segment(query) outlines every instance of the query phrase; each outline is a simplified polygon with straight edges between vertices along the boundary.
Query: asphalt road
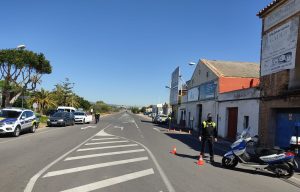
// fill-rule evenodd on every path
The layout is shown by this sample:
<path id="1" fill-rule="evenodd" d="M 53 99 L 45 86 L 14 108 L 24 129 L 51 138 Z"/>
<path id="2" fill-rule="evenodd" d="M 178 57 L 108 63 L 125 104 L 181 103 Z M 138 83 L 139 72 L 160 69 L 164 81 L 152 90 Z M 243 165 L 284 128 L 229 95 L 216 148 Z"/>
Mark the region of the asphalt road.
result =
<path id="1" fill-rule="evenodd" d="M 160 192 L 174 191 L 181 192 L 195 192 L 246 191 L 258 191 L 300 191 L 300 181 L 296 177 L 286 181 L 278 179 L 267 173 L 258 172 L 240 167 L 233 170 L 223 169 L 220 165 L 221 156 L 216 157 L 216 164 L 212 165 L 207 161 L 202 167 L 196 164 L 199 153 L 199 143 L 189 135 L 185 134 L 169 132 L 164 128 L 153 125 L 147 118 L 123 112 L 117 114 L 101 118 L 100 123 L 96 125 L 91 124 L 54 128 L 44 128 L 33 134 L 28 133 L 22 135 L 18 138 L 0 136 L 0 191 L 7 192 L 30 191 L 39 192 L 65 191 L 70 192 L 98 191 L 113 192 L 139 192 L 143 191 Z M 169 153 L 173 146 L 177 148 L 177 156 Z M 216 153 L 221 155 L 225 152 L 221 148 L 217 148 Z"/>

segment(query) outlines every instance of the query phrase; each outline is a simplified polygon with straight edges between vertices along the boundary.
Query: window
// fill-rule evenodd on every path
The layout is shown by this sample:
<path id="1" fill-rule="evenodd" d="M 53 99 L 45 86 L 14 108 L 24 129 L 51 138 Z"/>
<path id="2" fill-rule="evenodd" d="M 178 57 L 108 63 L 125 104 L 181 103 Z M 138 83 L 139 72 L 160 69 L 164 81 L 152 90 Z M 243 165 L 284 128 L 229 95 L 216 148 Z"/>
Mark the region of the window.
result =
<path id="1" fill-rule="evenodd" d="M 2 110 L 0 114 L 0 117 L 7 118 L 18 118 L 21 113 L 22 112 L 17 111 L 3 110 Z"/>
<path id="2" fill-rule="evenodd" d="M 33 116 L 33 112 L 29 111 L 24 112 L 26 113 L 26 117 L 29 118 L 27 117 L 32 117 Z"/>
<path id="3" fill-rule="evenodd" d="M 249 116 L 244 116 L 244 124 L 243 122 L 244 126 L 244 130 L 245 129 L 249 127 Z"/>
<path id="4" fill-rule="evenodd" d="M 23 112 L 21 116 L 21 118 L 26 118 L 27 116 L 26 112 Z"/>
<path id="5" fill-rule="evenodd" d="M 199 76 L 201 74 L 201 70 L 199 68 L 198 72 Z"/>
<path id="6" fill-rule="evenodd" d="M 207 71 L 206 76 L 208 79 L 209 75 L 209 72 Z"/>

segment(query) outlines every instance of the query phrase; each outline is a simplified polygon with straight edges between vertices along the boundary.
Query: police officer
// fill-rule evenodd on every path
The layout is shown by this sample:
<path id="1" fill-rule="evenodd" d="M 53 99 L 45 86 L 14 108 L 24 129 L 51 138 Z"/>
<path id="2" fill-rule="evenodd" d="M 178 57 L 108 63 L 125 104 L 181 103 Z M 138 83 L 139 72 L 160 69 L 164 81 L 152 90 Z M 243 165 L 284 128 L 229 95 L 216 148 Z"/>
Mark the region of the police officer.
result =
<path id="1" fill-rule="evenodd" d="M 212 121 L 212 117 L 211 113 L 208 113 L 207 118 L 207 120 L 203 121 L 202 126 L 202 130 L 201 134 L 199 138 L 201 142 L 201 155 L 203 158 L 204 154 L 206 141 L 208 143 L 209 147 L 210 160 L 213 164 L 214 160 L 214 155 L 213 146 L 214 142 L 217 142 L 217 134 L 216 123 Z"/>
<path id="2" fill-rule="evenodd" d="M 100 115 L 100 113 L 95 113 L 95 119 L 96 125 L 99 121 Z"/>

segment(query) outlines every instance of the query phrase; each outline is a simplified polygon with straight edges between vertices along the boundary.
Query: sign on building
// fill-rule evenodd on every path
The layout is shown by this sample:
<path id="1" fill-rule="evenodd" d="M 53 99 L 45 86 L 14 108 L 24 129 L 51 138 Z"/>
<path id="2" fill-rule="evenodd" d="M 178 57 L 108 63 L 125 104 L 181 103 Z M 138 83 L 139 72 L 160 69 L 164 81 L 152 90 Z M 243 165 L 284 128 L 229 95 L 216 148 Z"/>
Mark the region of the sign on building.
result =
<path id="1" fill-rule="evenodd" d="M 199 87 L 194 87 L 196 88 L 193 88 L 189 90 L 188 91 L 188 102 L 194 101 L 198 101 L 199 99 Z"/>
<path id="2" fill-rule="evenodd" d="M 271 31 L 263 36 L 262 48 L 261 63 L 261 76 L 262 76 L 278 72 L 287 69 L 291 69 L 295 68 L 296 49 L 298 33 L 299 19 L 295 18 L 288 22 L 282 25 Z"/>
<path id="3" fill-rule="evenodd" d="M 216 89 L 216 85 L 213 81 L 211 82 L 210 82 L 200 85 L 200 95 L 199 100 L 202 100 L 215 98 Z"/>
<path id="4" fill-rule="evenodd" d="M 178 104 L 178 98 L 179 86 L 180 88 L 179 81 L 180 83 L 179 79 L 180 71 L 178 66 L 173 72 L 171 78 L 170 96 L 170 104 L 173 105 Z"/>
<path id="5" fill-rule="evenodd" d="M 286 19 L 300 11 L 300 0 L 288 0 L 286 4 L 282 5 L 282 6 L 268 15 L 264 20 L 264 31 L 268 30 L 269 29 L 278 23 Z"/>

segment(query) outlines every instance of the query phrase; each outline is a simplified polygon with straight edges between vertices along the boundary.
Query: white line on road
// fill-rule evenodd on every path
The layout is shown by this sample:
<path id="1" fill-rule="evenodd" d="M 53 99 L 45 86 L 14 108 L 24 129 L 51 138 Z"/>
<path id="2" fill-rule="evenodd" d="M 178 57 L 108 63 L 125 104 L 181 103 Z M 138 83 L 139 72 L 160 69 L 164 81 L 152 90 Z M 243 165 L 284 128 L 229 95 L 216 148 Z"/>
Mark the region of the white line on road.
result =
<path id="1" fill-rule="evenodd" d="M 134 146 L 138 146 L 138 144 L 129 144 L 127 145 L 121 145 L 109 146 L 101 147 L 89 148 L 85 148 L 77 150 L 78 152 L 83 151 L 97 150 L 101 149 L 105 149 L 118 148 L 129 147 Z"/>
<path id="2" fill-rule="evenodd" d="M 119 137 L 115 137 L 111 138 L 106 138 L 96 139 L 92 139 L 92 141 L 97 141 L 108 140 L 112 140 L 119 139 Z"/>
<path id="3" fill-rule="evenodd" d="M 151 151 L 144 145 L 143 144 L 133 140 L 131 140 L 131 141 L 136 143 L 140 145 L 146 149 L 150 156 L 157 168 L 165 184 L 168 189 L 169 192 L 175 192 L 175 190 L 167 177 L 163 170 L 160 166 L 157 160 Z"/>
<path id="4" fill-rule="evenodd" d="M 134 153 L 146 151 L 143 149 L 138 149 L 136 150 L 132 150 L 120 151 L 112 152 L 102 153 L 89 155 L 77 156 L 66 158 L 64 161 L 74 160 L 81 159 L 91 158 L 98 157 L 106 156 L 115 155 L 123 154 Z"/>
<path id="5" fill-rule="evenodd" d="M 97 164 L 85 166 L 78 167 L 74 168 L 66 169 L 56 171 L 48 172 L 45 176 L 44 174 L 43 178 L 55 176 L 67 174 L 84 171 L 89 170 L 106 167 L 117 165 L 125 164 L 130 163 L 143 161 L 148 160 L 148 157 L 142 157 L 138 158 L 128 159 L 125 160 L 115 161 L 104 163 Z"/>
<path id="6" fill-rule="evenodd" d="M 299 179 L 295 177 L 291 177 L 291 178 L 296 180 L 300 182 L 300 179 Z"/>
<path id="7" fill-rule="evenodd" d="M 123 132 L 124 127 L 116 126 L 115 126 L 112 128 L 121 129 Z"/>
<path id="8" fill-rule="evenodd" d="M 62 191 L 60 192 L 87 192 L 92 191 L 110 186 L 121 183 L 139 178 L 150 175 L 154 174 L 154 170 L 152 169 L 148 169 L 146 170 L 145 170 L 128 174 L 112 178 L 96 182 L 85 185 Z"/>
<path id="9" fill-rule="evenodd" d="M 115 136 L 110 134 L 109 134 L 103 131 L 100 131 L 100 132 L 95 135 L 95 136 L 104 137 L 110 137 Z"/>
<path id="10" fill-rule="evenodd" d="M 87 129 L 90 128 L 96 128 L 96 126 L 88 126 L 86 127 L 82 127 L 81 130 Z"/>
<path id="11" fill-rule="evenodd" d="M 143 140 L 144 138 L 144 137 L 141 130 L 140 129 L 134 119 L 133 122 L 135 125 L 137 129 L 140 134 L 140 136 Z"/>
<path id="12" fill-rule="evenodd" d="M 138 130 L 139 128 L 136 122 L 134 120 L 133 122 L 137 128 Z"/>
<path id="13" fill-rule="evenodd" d="M 94 135 L 89 138 L 72 149 L 61 156 L 54 161 L 49 164 L 41 170 L 31 178 L 26 187 L 24 190 L 24 192 L 30 192 L 32 191 L 35 184 L 38 178 L 52 166 L 61 160 L 74 151 L 79 148 L 85 143 L 87 142 L 95 136 L 96 135 Z M 103 130 L 109 127 L 111 125 L 107 125 Z"/>
<path id="14" fill-rule="evenodd" d="M 130 141 L 125 140 L 127 141 L 115 141 L 101 142 L 88 143 L 84 145 L 98 145 L 105 144 L 120 143 L 126 143 Z"/>
<path id="15" fill-rule="evenodd" d="M 168 178 L 159 164 L 157 160 L 153 154 L 150 150 L 150 149 L 146 147 L 146 146 L 139 142 L 132 140 L 129 139 L 124 137 L 119 137 L 121 138 L 129 140 L 138 144 L 142 146 L 148 153 L 156 166 L 169 192 L 175 192 L 175 190 Z M 105 133 L 105 129 L 108 129 L 106 128 L 100 131 L 100 133 Z M 138 128 L 137 124 L 135 123 L 137 127 Z"/>
<path id="16" fill-rule="evenodd" d="M 159 132 L 161 131 L 157 128 L 152 128 L 158 132 Z"/>

